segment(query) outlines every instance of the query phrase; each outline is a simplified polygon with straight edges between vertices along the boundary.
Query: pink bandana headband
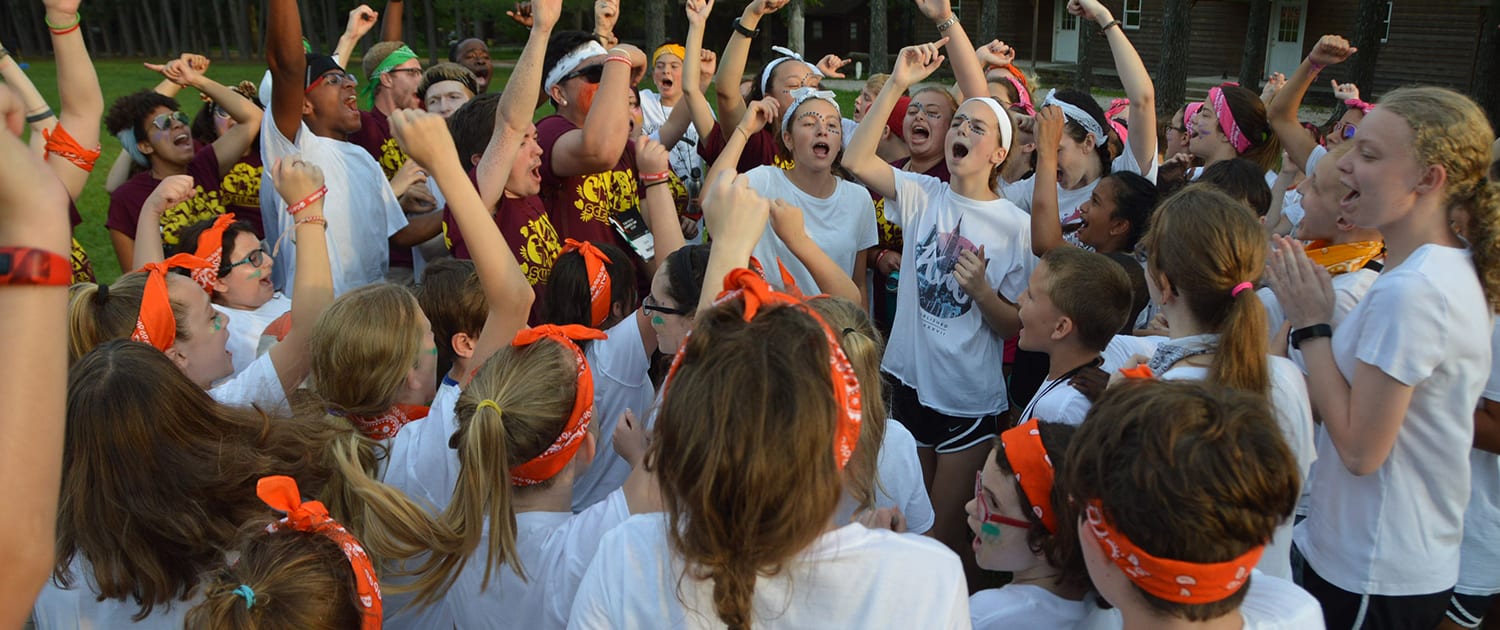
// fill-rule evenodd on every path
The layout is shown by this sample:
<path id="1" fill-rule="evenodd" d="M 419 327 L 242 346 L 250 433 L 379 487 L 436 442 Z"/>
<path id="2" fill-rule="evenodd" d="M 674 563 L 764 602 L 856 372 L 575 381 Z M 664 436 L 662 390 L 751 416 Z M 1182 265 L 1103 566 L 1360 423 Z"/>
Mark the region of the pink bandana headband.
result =
<path id="1" fill-rule="evenodd" d="M 1224 96 L 1222 87 L 1215 87 L 1209 89 L 1209 95 L 1220 127 L 1229 139 L 1237 154 L 1243 154 L 1251 148 L 1251 141 L 1243 134 L 1235 120 Z"/>
<path id="2" fill-rule="evenodd" d="M 1348 107 L 1358 109 L 1367 114 L 1371 112 L 1375 108 L 1374 104 L 1366 102 L 1357 98 L 1353 98 L 1344 100 L 1344 104 Z"/>
<path id="3" fill-rule="evenodd" d="M 1012 104 L 1013 107 L 1020 107 L 1028 116 L 1036 116 L 1036 111 L 1029 90 L 1018 80 L 1008 72 L 1002 77 L 1007 81 L 1013 85 L 1016 89 L 1018 94 L 1018 98 L 1017 102 Z"/>

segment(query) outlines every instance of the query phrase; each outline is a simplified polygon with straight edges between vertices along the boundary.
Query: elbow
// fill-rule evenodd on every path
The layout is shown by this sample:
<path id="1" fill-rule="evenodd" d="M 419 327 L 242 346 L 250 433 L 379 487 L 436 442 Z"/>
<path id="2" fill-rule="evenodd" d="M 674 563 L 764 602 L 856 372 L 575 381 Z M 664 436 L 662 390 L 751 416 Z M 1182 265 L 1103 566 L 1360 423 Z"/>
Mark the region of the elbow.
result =
<path id="1" fill-rule="evenodd" d="M 1361 477 L 1375 473 L 1382 468 L 1386 458 L 1382 457 L 1367 456 L 1362 454 L 1346 453 L 1340 452 L 1341 462 L 1347 471 L 1354 476 Z"/>
<path id="2" fill-rule="evenodd" d="M 1156 107 L 1156 96 L 1154 86 L 1148 82 L 1145 88 L 1138 94 L 1132 95 L 1131 104 L 1146 110 L 1154 112 Z"/>
<path id="3" fill-rule="evenodd" d="M 243 120 L 237 121 L 237 124 L 245 125 L 258 130 L 263 120 L 264 112 L 258 107 L 254 107 L 253 104 L 247 103 L 248 109 L 250 110 Z"/>

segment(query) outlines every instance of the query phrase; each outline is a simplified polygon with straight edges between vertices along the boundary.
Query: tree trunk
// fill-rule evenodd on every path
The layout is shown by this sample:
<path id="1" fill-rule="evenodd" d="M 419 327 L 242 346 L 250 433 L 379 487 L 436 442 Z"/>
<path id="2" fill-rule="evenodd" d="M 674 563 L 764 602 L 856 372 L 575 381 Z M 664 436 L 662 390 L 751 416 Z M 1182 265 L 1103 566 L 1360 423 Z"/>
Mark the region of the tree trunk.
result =
<path id="1" fill-rule="evenodd" d="M 978 41 L 974 42 L 976 46 L 980 46 L 990 41 L 998 38 L 999 14 L 999 0 L 981 0 L 980 17 L 978 36 Z"/>
<path id="2" fill-rule="evenodd" d="M 1362 96 L 1372 99 L 1375 92 L 1375 70 L 1382 38 L 1384 34 L 1382 26 L 1387 5 L 1384 0 L 1360 0 L 1358 7 L 1352 44 L 1359 49 L 1349 61 L 1350 71 L 1350 80 L 1361 89 Z M 1342 102 L 1337 102 L 1331 113 L 1329 123 L 1340 119 L 1347 108 Z"/>
<path id="3" fill-rule="evenodd" d="M 646 32 L 645 42 L 648 52 L 666 41 L 666 0 L 647 0 L 644 2 L 645 8 L 645 20 Z"/>
<path id="4" fill-rule="evenodd" d="M 1188 61 L 1190 53 L 1190 0 L 1166 0 L 1163 12 L 1162 52 L 1155 78 L 1157 112 L 1159 120 L 1169 120 L 1185 99 Z"/>
<path id="5" fill-rule="evenodd" d="M 1493 127 L 1500 130 L 1500 80 L 1495 80 L 1500 74 L 1500 0 L 1489 0 L 1480 40 L 1476 67 L 1472 82 L 1471 91 L 1485 110 Z"/>
<path id="6" fill-rule="evenodd" d="M 1078 39 L 1077 65 L 1072 88 L 1078 91 L 1089 93 L 1093 82 L 1093 61 L 1092 54 L 1098 29 L 1097 25 L 1090 20 L 1080 17 L 1078 21 L 1079 30 Z"/>
<path id="7" fill-rule="evenodd" d="M 1239 84 L 1253 91 L 1259 92 L 1266 62 L 1269 22 L 1271 18 L 1272 0 L 1250 0 L 1250 6 L 1246 34 L 1244 54 L 1239 75 Z"/>
<path id="8" fill-rule="evenodd" d="M 788 34 L 787 41 L 790 49 L 800 54 L 806 54 L 805 29 L 805 0 L 792 0 L 786 8 L 786 14 Z"/>
<path id="9" fill-rule="evenodd" d="M 888 44 L 888 38 L 889 10 L 887 0 L 870 0 L 871 19 L 869 23 L 869 38 L 870 74 L 890 72 Z"/>
<path id="10" fill-rule="evenodd" d="M 436 51 L 439 47 L 439 41 L 436 30 L 435 13 L 433 0 L 424 0 L 423 9 L 426 36 L 429 49 Z"/>
<path id="11" fill-rule="evenodd" d="M 168 19 L 161 20 L 165 23 L 165 32 L 167 36 L 168 45 L 171 52 L 164 56 L 170 56 L 178 54 L 183 51 L 183 42 L 179 34 L 177 26 L 177 22 L 180 16 L 174 11 L 170 0 L 163 0 L 159 3 L 161 10 L 161 15 Z"/>

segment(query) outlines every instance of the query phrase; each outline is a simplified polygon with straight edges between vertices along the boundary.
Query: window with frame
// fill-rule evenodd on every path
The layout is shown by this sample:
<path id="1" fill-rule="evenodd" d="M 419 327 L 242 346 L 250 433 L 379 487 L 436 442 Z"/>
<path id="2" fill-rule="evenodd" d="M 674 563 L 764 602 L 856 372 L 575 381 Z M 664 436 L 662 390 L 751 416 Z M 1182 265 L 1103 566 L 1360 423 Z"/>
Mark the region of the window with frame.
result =
<path id="1" fill-rule="evenodd" d="M 1124 0 L 1121 22 L 1124 28 L 1130 30 L 1137 30 L 1141 27 L 1143 8 L 1143 0 Z"/>
<path id="2" fill-rule="evenodd" d="M 1393 12 L 1393 2 L 1387 2 L 1386 10 L 1381 28 L 1382 35 L 1381 39 L 1381 43 L 1387 43 L 1389 39 Z"/>

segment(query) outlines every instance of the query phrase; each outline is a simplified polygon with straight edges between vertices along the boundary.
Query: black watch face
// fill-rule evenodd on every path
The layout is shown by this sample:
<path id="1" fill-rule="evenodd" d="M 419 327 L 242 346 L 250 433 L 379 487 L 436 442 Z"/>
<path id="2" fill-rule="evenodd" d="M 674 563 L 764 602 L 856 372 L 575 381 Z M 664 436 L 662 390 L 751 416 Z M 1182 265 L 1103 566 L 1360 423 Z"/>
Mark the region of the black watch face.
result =
<path id="1" fill-rule="evenodd" d="M 0 253 L 0 276 L 12 274 L 13 268 L 13 254 L 6 252 L 8 253 Z"/>

